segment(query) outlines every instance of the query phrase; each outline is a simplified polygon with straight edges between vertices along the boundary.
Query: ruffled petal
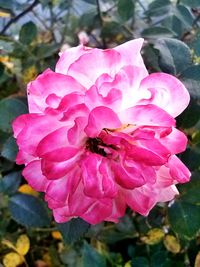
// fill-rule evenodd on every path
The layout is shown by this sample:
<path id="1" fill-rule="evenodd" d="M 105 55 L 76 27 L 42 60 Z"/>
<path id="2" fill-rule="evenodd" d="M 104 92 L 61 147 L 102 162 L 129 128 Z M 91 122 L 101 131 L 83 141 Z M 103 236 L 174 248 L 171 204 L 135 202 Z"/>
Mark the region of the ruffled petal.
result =
<path id="1" fill-rule="evenodd" d="M 151 126 L 169 126 L 167 127 L 175 126 L 175 121 L 167 112 L 160 108 L 154 105 L 149 104 L 147 105 L 138 105 L 125 110 L 119 113 L 118 114 L 119 117 L 123 124 L 131 124 L 139 126 L 143 126 L 147 125 Z"/>
<path id="2" fill-rule="evenodd" d="M 81 56 L 84 54 L 88 53 L 92 50 L 91 49 L 83 46 L 84 45 L 79 45 L 79 46 L 67 49 L 66 51 L 62 52 L 59 53 L 60 57 L 56 65 L 56 69 L 55 67 L 57 73 L 65 74 L 66 75 L 71 64 L 75 62 Z"/>
<path id="3" fill-rule="evenodd" d="M 120 68 L 120 66 L 121 58 L 119 53 L 112 49 L 103 50 L 97 49 L 93 49 L 88 52 L 89 53 L 81 55 L 75 62 L 71 64 L 68 70 L 67 74 L 73 77 L 78 77 L 79 81 L 84 87 L 89 88 L 94 84 L 98 77 L 104 73 L 107 73 L 113 77 L 117 72 Z"/>
<path id="4" fill-rule="evenodd" d="M 186 135 L 182 132 L 175 128 L 172 128 L 172 132 L 168 135 L 164 137 L 159 139 L 159 142 L 165 146 L 171 153 L 171 154 L 175 154 L 180 153 L 184 151 L 185 151 L 187 144 L 187 139 Z"/>
<path id="5" fill-rule="evenodd" d="M 141 38 L 137 38 L 139 39 L 132 40 L 125 43 L 114 48 L 114 50 L 118 52 L 121 56 L 121 61 L 123 62 L 123 66 L 126 65 L 130 65 L 137 66 L 144 69 L 146 71 L 146 75 L 148 75 L 148 73 L 145 66 L 140 52 L 144 41 L 145 40 Z"/>
<path id="6" fill-rule="evenodd" d="M 157 202 L 157 197 L 155 194 L 153 190 L 152 190 L 147 186 L 142 186 L 144 187 L 133 189 L 135 190 L 126 190 L 124 193 L 124 195 L 127 205 L 133 210 L 144 216 L 147 216 L 149 212 Z"/>
<path id="7" fill-rule="evenodd" d="M 101 106 L 102 107 L 97 107 L 92 110 L 89 115 L 88 121 L 88 125 L 86 126 L 85 131 L 88 136 L 92 138 L 95 137 L 97 137 L 101 130 L 105 128 L 119 128 L 121 125 L 121 123 L 116 113 L 111 109 L 110 108 Z"/>
<path id="8" fill-rule="evenodd" d="M 22 174 L 25 178 L 31 187 L 36 190 L 39 191 L 45 192 L 47 187 L 48 187 L 49 183 L 48 179 L 42 174 L 41 167 L 41 161 L 39 160 L 35 160 L 31 162 L 24 168 Z"/>
<path id="9" fill-rule="evenodd" d="M 115 185 L 114 178 L 113 174 L 109 167 L 109 160 L 105 159 L 104 159 L 99 155 L 90 153 L 87 157 L 84 158 L 81 165 L 82 173 L 83 184 L 84 190 L 84 194 L 90 197 L 96 198 L 99 199 L 105 197 L 113 198 L 115 197 L 117 193 L 117 189 Z"/>
<path id="10" fill-rule="evenodd" d="M 53 72 L 49 69 L 40 75 L 33 81 L 28 84 L 28 99 L 29 109 L 30 113 L 43 113 L 45 109 L 49 106 L 55 108 L 58 106 L 62 98 L 66 95 L 73 92 L 78 92 L 80 93 L 85 91 L 86 90 L 82 87 L 78 81 L 77 81 L 72 77 Z"/>
<path id="11" fill-rule="evenodd" d="M 170 157 L 168 164 L 168 165 L 170 169 L 170 174 L 173 178 L 174 179 L 180 183 L 185 183 L 189 181 L 190 179 L 191 174 L 187 167 L 186 167 L 178 157 L 174 155 L 175 156 Z"/>
<path id="12" fill-rule="evenodd" d="M 142 103 L 148 104 L 152 104 L 156 105 L 166 111 L 172 116 L 175 117 L 179 115 L 188 105 L 190 100 L 190 97 L 188 92 L 183 84 L 175 77 L 171 75 L 163 73 L 153 73 L 155 74 L 151 74 L 142 81 L 140 89 L 141 91 L 146 90 L 150 92 L 151 92 L 151 97 L 141 102 Z"/>
<path id="13" fill-rule="evenodd" d="M 36 149 L 38 145 L 38 144 L 45 136 L 59 128 L 63 126 L 63 123 L 62 123 L 51 116 L 46 115 L 34 114 L 27 114 L 19 117 L 14 121 L 13 126 L 14 131 L 17 138 L 17 143 L 19 147 L 19 149 L 33 156 L 37 156 Z"/>

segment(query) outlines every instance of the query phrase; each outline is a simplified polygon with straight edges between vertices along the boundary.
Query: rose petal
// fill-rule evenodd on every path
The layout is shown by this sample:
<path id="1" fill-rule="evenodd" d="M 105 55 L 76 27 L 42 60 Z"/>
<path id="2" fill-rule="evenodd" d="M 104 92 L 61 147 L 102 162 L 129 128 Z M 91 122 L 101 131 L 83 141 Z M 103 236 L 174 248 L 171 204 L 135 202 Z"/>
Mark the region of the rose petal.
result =
<path id="1" fill-rule="evenodd" d="M 170 157 L 168 164 L 168 165 L 170 169 L 170 175 L 176 180 L 180 183 L 184 183 L 189 181 L 190 179 L 191 174 L 187 167 L 184 165 L 178 157 L 174 155 L 175 156 Z"/>
<path id="2" fill-rule="evenodd" d="M 110 108 L 101 106 L 102 107 L 97 107 L 92 110 L 89 115 L 88 122 L 88 124 L 85 129 L 86 134 L 90 137 L 97 137 L 97 136 L 101 131 L 102 129 L 107 128 L 119 128 L 121 125 L 121 123 L 116 113 L 111 110 Z"/>
<path id="3" fill-rule="evenodd" d="M 64 97 L 67 94 L 71 93 L 75 91 L 80 93 L 85 91 L 85 89 L 80 85 L 78 81 L 77 81 L 72 77 L 53 72 L 49 69 L 40 75 L 33 81 L 28 84 L 28 97 L 29 111 L 32 113 L 42 113 L 47 108 L 50 103 L 49 100 L 50 102 L 49 96 L 53 94 L 54 96 L 54 101 L 56 97 L 56 106 L 58 106 L 60 97 Z M 49 106 L 52 106 L 52 102 L 51 105 Z"/>
<path id="4" fill-rule="evenodd" d="M 171 75 L 164 73 L 153 73 L 155 74 L 151 74 L 142 81 L 140 89 L 142 91 L 146 91 L 147 90 L 151 92 L 151 98 L 148 99 L 141 102 L 142 103 L 148 104 L 152 104 L 156 105 L 166 111 L 174 117 L 178 116 L 188 105 L 190 100 L 190 97 L 188 92 L 183 84 L 175 77 Z"/>
<path id="5" fill-rule="evenodd" d="M 59 53 L 60 57 L 56 65 L 56 71 L 57 73 L 61 73 L 66 75 L 68 71 L 70 65 L 75 61 L 82 55 L 91 51 L 91 49 L 83 46 L 84 45 L 79 45 L 79 46 L 68 49 L 66 51 Z"/>
<path id="6" fill-rule="evenodd" d="M 149 104 L 147 105 L 138 105 L 120 112 L 118 115 L 121 121 L 125 124 L 129 124 L 145 126 L 145 125 L 154 126 L 169 126 L 167 127 L 175 126 L 175 120 L 166 112 L 160 108 L 154 105 Z"/>
<path id="7" fill-rule="evenodd" d="M 22 174 L 25 178 L 29 184 L 32 188 L 38 191 L 45 191 L 49 184 L 49 182 L 46 178 L 42 173 L 41 168 L 41 161 L 39 160 L 35 160 L 31 162 L 24 168 Z"/>

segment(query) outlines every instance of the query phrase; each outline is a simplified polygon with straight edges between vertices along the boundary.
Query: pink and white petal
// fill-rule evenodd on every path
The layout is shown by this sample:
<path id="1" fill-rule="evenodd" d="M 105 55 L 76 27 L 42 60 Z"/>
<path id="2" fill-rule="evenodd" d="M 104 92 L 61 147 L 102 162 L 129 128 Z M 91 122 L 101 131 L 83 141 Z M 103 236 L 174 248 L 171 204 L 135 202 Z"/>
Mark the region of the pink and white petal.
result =
<path id="1" fill-rule="evenodd" d="M 55 162 L 61 162 L 66 161 L 72 159 L 73 157 L 79 153 L 80 149 L 78 148 L 68 146 L 66 147 L 62 147 L 49 152 L 43 154 L 42 157 L 46 159 L 44 160 Z"/>
<path id="2" fill-rule="evenodd" d="M 59 73 L 64 74 L 66 75 L 71 64 L 78 59 L 79 59 L 79 57 L 90 52 L 91 50 L 91 48 L 84 47 L 83 45 L 78 45 L 80 46 L 70 48 L 63 52 L 60 52 L 59 55 L 60 57 L 56 65 L 56 72 Z"/>
<path id="3" fill-rule="evenodd" d="M 112 165 L 112 169 L 115 175 L 115 179 L 119 186 L 126 189 L 133 189 L 137 187 L 139 187 L 145 184 L 145 181 L 143 176 L 139 169 L 138 169 L 134 166 L 126 166 L 124 163 L 123 165 L 118 162 L 119 163 L 115 163 L 113 160 Z"/>
<path id="4" fill-rule="evenodd" d="M 93 85 L 94 85 L 96 80 L 100 76 L 104 73 L 106 73 L 114 77 L 115 73 L 116 74 L 120 67 L 121 62 L 121 58 L 119 53 L 112 49 L 103 50 L 97 49 L 92 49 L 86 54 L 81 55 L 78 60 L 71 64 L 67 73 L 69 75 L 73 77 L 78 80 L 84 87 L 89 88 Z"/>
<path id="5" fill-rule="evenodd" d="M 67 181 L 68 177 L 67 176 L 63 177 L 63 178 L 51 181 L 48 182 L 50 182 L 46 190 L 45 200 L 48 202 L 48 206 L 50 209 L 54 209 L 64 207 L 62 206 L 66 205 L 66 201 L 68 197 L 69 194 L 67 186 Z"/>
<path id="6" fill-rule="evenodd" d="M 132 65 L 137 66 L 142 68 L 146 71 L 146 75 L 148 75 L 148 73 L 145 66 L 140 52 L 144 41 L 142 38 L 137 38 L 139 39 L 132 40 L 125 43 L 114 48 L 114 50 L 121 54 L 121 61 L 123 62 L 123 66 L 126 65 Z"/>
<path id="7" fill-rule="evenodd" d="M 109 129 L 115 128 L 119 128 L 121 125 L 121 123 L 116 113 L 111 109 L 107 107 L 102 106 L 94 108 L 91 112 L 90 112 L 88 120 L 88 123 L 85 129 L 85 133 L 90 137 L 93 138 L 98 136 L 102 129 L 107 128 L 111 128 Z"/>
<path id="8" fill-rule="evenodd" d="M 68 127 L 64 126 L 52 132 L 44 137 L 38 144 L 36 152 L 39 157 L 43 157 L 43 155 L 47 153 L 63 147 L 69 146 L 67 135 L 68 131 Z"/>
<path id="9" fill-rule="evenodd" d="M 148 126 L 146 125 L 153 126 L 165 126 L 170 127 L 175 126 L 175 121 L 172 116 L 171 116 L 165 111 L 159 107 L 151 104 L 146 104 L 148 105 L 138 105 L 131 108 L 129 108 L 119 113 L 118 114 L 119 118 L 122 122 L 124 124 L 131 124 L 139 126 Z"/>
<path id="10" fill-rule="evenodd" d="M 41 160 L 42 164 L 42 173 L 50 180 L 55 180 L 60 178 L 66 175 L 70 171 L 77 166 L 76 165 L 76 164 L 79 160 L 80 155 L 78 154 L 77 153 L 74 157 L 62 162 L 49 161 L 45 159 L 43 159 Z"/>
<path id="11" fill-rule="evenodd" d="M 12 122 L 13 133 L 14 131 L 14 137 L 17 138 L 20 133 L 28 123 L 30 119 L 31 120 L 35 118 L 37 118 L 37 114 L 24 114 L 19 116 Z"/>
<path id="12" fill-rule="evenodd" d="M 172 116 L 175 117 L 177 116 L 188 106 L 190 99 L 189 93 L 181 81 L 180 81 L 175 77 L 171 75 L 164 73 L 153 73 L 155 74 L 151 74 L 147 77 L 141 82 L 140 90 L 143 91 L 147 91 L 151 92 L 151 97 L 145 100 L 145 99 L 141 101 L 141 104 L 153 104 L 158 106 L 167 112 Z"/>
<path id="13" fill-rule="evenodd" d="M 75 105 L 71 106 L 73 107 L 68 108 L 68 109 L 65 113 L 64 111 L 63 119 L 62 117 L 61 121 L 73 121 L 78 117 L 88 117 L 89 113 L 89 110 L 87 106 L 83 103 Z"/>
<path id="14" fill-rule="evenodd" d="M 95 86 L 93 86 L 86 92 L 85 97 L 85 102 L 87 106 L 91 109 L 92 109 L 98 106 L 108 106 L 114 110 L 118 110 L 119 105 L 121 104 L 122 98 L 122 93 L 120 90 L 113 88 L 108 88 L 110 89 L 105 96 L 100 93 L 99 92 L 97 87 Z"/>
<path id="15" fill-rule="evenodd" d="M 30 186 L 34 189 L 38 191 L 40 191 L 45 192 L 50 182 L 42 173 L 41 168 L 41 161 L 39 160 L 35 160 L 31 162 L 24 168 L 22 174 L 27 181 Z"/>
<path id="16" fill-rule="evenodd" d="M 119 102 L 117 107 L 115 107 L 118 112 L 131 107 L 137 104 L 137 102 L 146 97 L 150 97 L 151 93 L 147 91 L 143 91 L 139 90 L 140 84 L 143 78 L 145 78 L 147 74 L 145 69 L 136 66 L 132 66 L 128 65 L 127 66 L 123 66 L 115 76 L 112 81 L 102 81 L 102 84 L 98 86 L 98 90 L 100 94 L 105 95 L 106 95 L 114 88 L 120 92 L 121 92 L 121 101 Z"/>
<path id="17" fill-rule="evenodd" d="M 154 194 L 153 190 L 152 190 L 146 186 L 142 186 L 144 187 L 137 188 L 133 190 L 128 190 L 124 191 L 124 194 L 125 200 L 128 206 L 134 211 L 135 211 L 144 216 L 147 216 L 152 208 L 154 207 L 157 202 L 157 198 L 156 194 Z"/>
<path id="18" fill-rule="evenodd" d="M 172 185 L 177 182 L 172 178 L 172 176 L 170 174 L 170 169 L 166 166 L 164 165 L 160 167 L 156 172 L 157 178 L 156 182 L 156 186 L 159 188 L 163 188 L 168 187 Z"/>
<path id="19" fill-rule="evenodd" d="M 58 107 L 59 103 L 59 99 L 61 100 L 62 97 L 73 92 L 78 92 L 80 93 L 85 91 L 85 88 L 82 86 L 72 77 L 56 73 L 49 69 L 37 77 L 34 81 L 30 82 L 27 89 L 28 93 L 28 97 L 29 111 L 31 113 L 42 113 L 47 108 L 50 103 L 48 99 L 50 95 L 54 94 L 54 101 L 56 97 L 56 104 Z M 53 108 L 55 103 L 53 103 L 53 106 L 51 105 Z"/>
<path id="20" fill-rule="evenodd" d="M 175 156 L 170 157 L 169 161 L 168 162 L 168 166 L 170 170 L 170 174 L 173 178 L 175 180 L 179 182 L 180 183 L 185 183 L 189 181 L 190 179 L 191 174 L 187 167 L 186 167 L 178 157 L 174 155 Z"/>
<path id="21" fill-rule="evenodd" d="M 73 216 L 80 216 L 86 212 L 89 208 L 96 200 L 97 199 L 94 199 L 85 195 L 83 191 L 84 191 L 84 189 L 82 181 L 80 181 L 75 191 L 70 194 L 68 200 L 68 204 L 70 212 Z"/>
<path id="22" fill-rule="evenodd" d="M 69 144 L 73 145 L 77 147 L 78 146 L 80 150 L 84 145 L 85 145 L 87 137 L 86 133 L 84 131 L 85 126 L 86 128 L 87 122 L 87 118 L 85 117 L 79 117 L 74 120 L 74 126 L 69 129 L 67 135 Z"/>
<path id="23" fill-rule="evenodd" d="M 109 221 L 117 223 L 119 219 L 120 218 L 124 216 L 126 210 L 126 206 L 127 206 L 123 195 L 120 191 L 114 200 L 113 199 L 112 206 L 112 212 L 110 216 L 105 219 L 105 221 Z"/>
<path id="24" fill-rule="evenodd" d="M 97 200 L 89 207 L 87 211 L 80 216 L 81 218 L 91 224 L 97 224 L 103 221 L 111 215 L 112 211 L 112 200 L 110 199 L 100 199 L 102 200 Z"/>
<path id="25" fill-rule="evenodd" d="M 82 164 L 81 164 L 84 193 L 86 196 L 91 197 L 99 199 L 105 197 L 114 198 L 117 193 L 117 189 L 114 182 L 112 172 L 108 170 L 110 168 L 108 167 L 109 161 L 105 159 L 104 159 L 99 155 L 91 153 L 89 155 L 82 160 Z"/>
<path id="26" fill-rule="evenodd" d="M 159 152 L 159 154 L 153 151 L 143 147 L 135 145 L 133 145 L 124 140 L 122 140 L 122 144 L 124 145 L 126 153 L 126 156 L 139 163 L 141 163 L 150 166 L 159 166 L 164 164 L 167 162 L 170 155 L 170 153 L 164 149 L 163 150 Z"/>
<path id="27" fill-rule="evenodd" d="M 38 156 L 36 154 L 36 149 L 38 145 L 38 144 L 45 136 L 59 128 L 63 126 L 63 123 L 60 122 L 56 120 L 55 119 L 54 117 L 46 115 L 34 114 L 28 114 L 27 117 L 26 124 L 18 135 L 17 138 L 17 143 L 19 147 L 19 149 L 24 151 L 25 152 L 34 156 Z M 14 123 L 17 123 L 17 119 L 16 122 Z"/>
<path id="28" fill-rule="evenodd" d="M 74 93 L 70 93 L 64 96 L 61 101 L 57 109 L 55 109 L 59 112 L 65 112 L 70 108 L 71 108 L 75 105 L 76 105 L 80 104 L 84 102 L 84 97 L 86 97 L 82 94 L 77 92 L 72 92 Z M 75 89 L 77 88 L 72 88 Z"/>
<path id="29" fill-rule="evenodd" d="M 170 185 L 172 186 L 166 187 L 159 189 L 159 193 L 157 195 L 157 202 L 165 202 L 170 201 L 174 199 L 176 195 L 179 195 L 179 193 L 175 185 Z"/>
<path id="30" fill-rule="evenodd" d="M 166 147 L 171 153 L 172 154 L 177 154 L 182 152 L 185 151 L 187 144 L 188 141 L 186 135 L 184 133 L 173 127 L 172 130 L 172 132 L 168 135 L 164 137 L 159 139 L 159 140 L 162 144 L 166 146 Z"/>
<path id="31" fill-rule="evenodd" d="M 58 107 L 60 103 L 61 99 L 62 98 L 53 93 L 52 93 L 48 95 L 45 101 L 48 106 L 53 108 L 53 109 Z"/>
<path id="32" fill-rule="evenodd" d="M 152 151 L 154 153 L 164 158 L 169 158 L 169 157 L 171 154 L 167 147 L 165 146 L 163 146 L 165 145 L 159 142 L 161 141 L 154 138 L 153 137 L 150 141 L 150 139 L 146 140 L 142 139 L 138 141 L 138 146 L 140 145 L 142 147 Z"/>
<path id="33" fill-rule="evenodd" d="M 70 194 L 74 194 L 73 193 L 76 189 L 81 179 L 80 172 L 79 168 L 75 168 L 64 177 L 60 179 L 51 181 L 49 185 L 46 190 L 46 194 L 45 198 L 47 201 L 50 208 L 53 209 L 65 206 L 67 202 L 67 200 Z"/>
<path id="34" fill-rule="evenodd" d="M 60 208 L 53 209 L 53 214 L 54 218 L 57 223 L 64 223 L 74 218 L 74 216 L 71 216 L 71 215 L 69 211 L 69 207 L 66 205 Z"/>
<path id="35" fill-rule="evenodd" d="M 117 193 L 118 193 L 118 189 L 115 182 L 114 178 L 114 174 L 111 169 L 110 162 L 108 159 L 104 158 L 103 157 L 101 163 L 99 167 L 99 171 L 102 176 L 102 186 L 105 198 L 106 197 L 112 198 L 116 197 Z"/>
<path id="36" fill-rule="evenodd" d="M 19 150 L 16 157 L 16 164 L 20 165 L 23 164 L 27 165 L 28 163 L 36 159 L 35 158 L 35 157 L 30 155 L 30 154 L 27 153 L 22 150 Z"/>

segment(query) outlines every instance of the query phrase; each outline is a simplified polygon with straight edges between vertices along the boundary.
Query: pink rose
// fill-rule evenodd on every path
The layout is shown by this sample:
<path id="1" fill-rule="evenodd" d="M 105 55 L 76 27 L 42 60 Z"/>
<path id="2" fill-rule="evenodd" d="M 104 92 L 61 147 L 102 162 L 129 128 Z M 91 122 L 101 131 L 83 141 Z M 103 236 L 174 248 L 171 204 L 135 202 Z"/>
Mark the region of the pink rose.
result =
<path id="1" fill-rule="evenodd" d="M 14 134 L 17 139 L 19 150 L 16 160 L 17 164 L 25 164 L 23 175 L 28 182 L 35 190 L 45 192 L 45 198 L 57 222 L 65 222 L 75 217 L 79 217 L 92 224 L 107 221 L 117 222 L 124 214 L 127 206 L 139 213 L 146 216 L 156 203 L 172 200 L 178 192 L 175 184 L 189 182 L 190 172 L 175 154 L 185 151 L 187 140 L 185 135 L 175 128 L 175 117 L 181 113 L 187 106 L 189 102 L 189 95 L 183 84 L 176 77 L 163 73 L 148 74 L 139 51 L 144 40 L 138 39 L 128 42 L 113 49 L 102 50 L 89 48 L 82 45 L 67 50 L 61 54 L 54 73 L 50 68 L 40 75 L 28 85 L 28 100 L 30 114 L 19 116 L 13 123 Z"/>

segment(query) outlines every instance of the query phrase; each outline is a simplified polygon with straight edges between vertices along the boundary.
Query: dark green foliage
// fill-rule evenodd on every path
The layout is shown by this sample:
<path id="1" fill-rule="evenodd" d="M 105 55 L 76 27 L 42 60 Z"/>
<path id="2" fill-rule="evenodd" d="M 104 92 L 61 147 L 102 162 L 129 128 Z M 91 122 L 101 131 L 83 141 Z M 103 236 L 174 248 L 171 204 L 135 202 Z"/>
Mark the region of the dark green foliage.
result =
<path id="1" fill-rule="evenodd" d="M 105 267 L 107 266 L 106 262 L 105 257 L 101 255 L 92 247 L 87 243 L 85 241 L 83 248 L 83 266 L 86 267 L 91 267 L 89 266 L 97 267 L 102 266 L 100 267 Z"/>
<path id="2" fill-rule="evenodd" d="M 63 237 L 64 242 L 67 243 L 71 243 L 76 241 L 80 239 L 88 230 L 90 226 L 91 225 L 79 218 L 75 219 L 72 219 L 71 221 L 64 223 L 57 224 L 57 227 L 58 229 L 61 233 Z"/>
<path id="3" fill-rule="evenodd" d="M 28 45 L 36 38 L 37 34 L 37 29 L 36 25 L 32 22 L 31 21 L 23 25 L 20 31 L 20 34 L 19 39 L 21 43 Z"/>
<path id="4" fill-rule="evenodd" d="M 19 223 L 27 227 L 39 227 L 48 226 L 50 223 L 50 219 L 48 215 L 46 207 L 43 201 L 33 196 L 25 194 L 16 194 L 10 198 L 9 209 L 14 220 L 15 220 Z"/>
<path id="5" fill-rule="evenodd" d="M 0 101 L 0 114 L 2 114 L 3 114 L 3 116 L 1 115 L 0 120 L 0 130 L 4 131 L 5 132 L 10 132 L 12 131 L 12 127 L 11 124 L 16 117 L 22 114 L 24 114 L 28 112 L 27 107 L 25 104 L 17 99 L 12 98 L 8 98 Z"/>
<path id="6" fill-rule="evenodd" d="M 124 1 L 122 0 L 118 0 L 118 12 L 122 20 L 126 21 L 127 20 L 134 17 L 134 5 L 133 0 L 128 0 Z"/>

